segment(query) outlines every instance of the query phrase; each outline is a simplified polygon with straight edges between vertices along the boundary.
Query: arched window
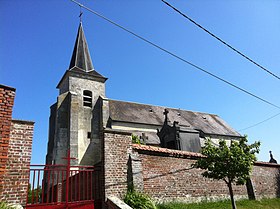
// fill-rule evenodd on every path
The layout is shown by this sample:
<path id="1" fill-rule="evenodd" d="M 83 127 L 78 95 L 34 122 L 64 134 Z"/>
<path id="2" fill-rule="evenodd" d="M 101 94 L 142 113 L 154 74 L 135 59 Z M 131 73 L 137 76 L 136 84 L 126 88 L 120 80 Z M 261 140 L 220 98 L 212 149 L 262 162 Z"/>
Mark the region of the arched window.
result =
<path id="1" fill-rule="evenodd" d="M 83 93 L 83 106 L 90 107 L 92 107 L 92 92 L 88 90 L 84 90 Z"/>

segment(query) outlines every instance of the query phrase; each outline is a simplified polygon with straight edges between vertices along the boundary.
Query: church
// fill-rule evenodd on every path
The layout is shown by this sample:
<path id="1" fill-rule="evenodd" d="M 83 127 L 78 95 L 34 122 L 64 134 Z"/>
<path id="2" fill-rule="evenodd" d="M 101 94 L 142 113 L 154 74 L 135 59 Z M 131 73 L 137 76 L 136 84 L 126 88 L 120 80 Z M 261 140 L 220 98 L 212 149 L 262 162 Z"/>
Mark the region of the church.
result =
<path id="1" fill-rule="evenodd" d="M 214 145 L 218 143 L 219 139 L 232 140 L 239 140 L 242 136 L 217 115 L 206 113 L 196 112 L 178 109 L 131 102 L 112 100 L 106 97 L 105 90 L 105 85 L 107 78 L 97 72 L 94 68 L 85 36 L 82 23 L 80 23 L 69 67 L 62 77 L 57 86 L 59 90 L 59 95 L 56 102 L 50 107 L 49 132 L 48 146 L 46 160 L 47 165 L 65 164 L 64 158 L 67 154 L 67 150 L 70 150 L 71 156 L 74 160 L 70 163 L 73 165 L 95 165 L 101 162 L 102 149 L 103 131 L 109 129 L 130 132 L 134 136 L 138 138 L 141 143 L 148 145 L 176 150 L 181 150 L 198 153 L 199 152 L 206 138 L 210 138 Z"/>

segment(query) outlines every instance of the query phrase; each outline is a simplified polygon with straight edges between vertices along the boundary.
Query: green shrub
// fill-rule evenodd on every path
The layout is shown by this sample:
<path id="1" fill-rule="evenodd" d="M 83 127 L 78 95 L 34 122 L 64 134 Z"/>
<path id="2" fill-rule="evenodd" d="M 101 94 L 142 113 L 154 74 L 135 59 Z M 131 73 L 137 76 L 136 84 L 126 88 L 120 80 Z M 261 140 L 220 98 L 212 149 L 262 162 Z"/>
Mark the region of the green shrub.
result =
<path id="1" fill-rule="evenodd" d="M 132 190 L 128 191 L 124 199 L 124 202 L 130 206 L 135 209 L 156 209 L 156 207 L 155 205 L 149 196 L 145 194 L 138 192 L 135 191 L 135 190 Z"/>
<path id="2" fill-rule="evenodd" d="M 35 202 L 38 197 L 38 200 L 40 200 L 42 196 L 42 189 L 40 185 L 39 187 L 32 190 L 31 188 L 31 184 L 29 184 L 28 187 L 28 203 L 32 203 L 32 195 L 33 197 L 33 203 Z"/>
<path id="3" fill-rule="evenodd" d="M 0 202 L 0 209 L 14 209 L 14 208 L 10 206 L 6 203 L 4 202 Z"/>
<path id="4" fill-rule="evenodd" d="M 132 143 L 139 144 L 144 144 L 144 142 L 140 140 L 139 136 L 135 135 L 132 135 Z"/>

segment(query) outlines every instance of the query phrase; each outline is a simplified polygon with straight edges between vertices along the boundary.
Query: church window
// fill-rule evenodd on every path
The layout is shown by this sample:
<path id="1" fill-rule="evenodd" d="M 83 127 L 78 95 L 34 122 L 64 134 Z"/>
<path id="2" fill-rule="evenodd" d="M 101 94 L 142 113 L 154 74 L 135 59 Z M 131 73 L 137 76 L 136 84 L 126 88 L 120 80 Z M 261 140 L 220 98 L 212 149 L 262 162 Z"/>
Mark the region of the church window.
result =
<path id="1" fill-rule="evenodd" d="M 87 90 L 84 90 L 83 93 L 83 106 L 90 107 L 92 107 L 92 92 Z"/>

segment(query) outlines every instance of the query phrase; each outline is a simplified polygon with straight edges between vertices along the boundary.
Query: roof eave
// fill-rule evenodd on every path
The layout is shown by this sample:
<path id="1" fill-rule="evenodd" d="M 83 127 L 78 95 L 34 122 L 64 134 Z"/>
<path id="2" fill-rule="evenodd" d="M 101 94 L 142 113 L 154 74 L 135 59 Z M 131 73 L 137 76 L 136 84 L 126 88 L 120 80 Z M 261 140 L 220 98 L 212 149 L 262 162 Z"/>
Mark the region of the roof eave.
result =
<path id="1" fill-rule="evenodd" d="M 61 84 L 66 77 L 69 76 L 70 78 L 70 76 L 82 78 L 87 79 L 98 81 L 104 83 L 105 83 L 108 78 L 101 76 L 103 75 L 97 76 L 99 75 L 94 75 L 90 74 L 91 70 L 90 72 L 79 71 L 81 72 L 75 71 L 75 69 L 79 69 L 78 67 L 74 67 L 70 69 L 65 71 L 65 72 L 61 79 L 56 87 L 57 88 L 59 89 Z M 78 76 L 79 75 L 81 76 Z"/>

